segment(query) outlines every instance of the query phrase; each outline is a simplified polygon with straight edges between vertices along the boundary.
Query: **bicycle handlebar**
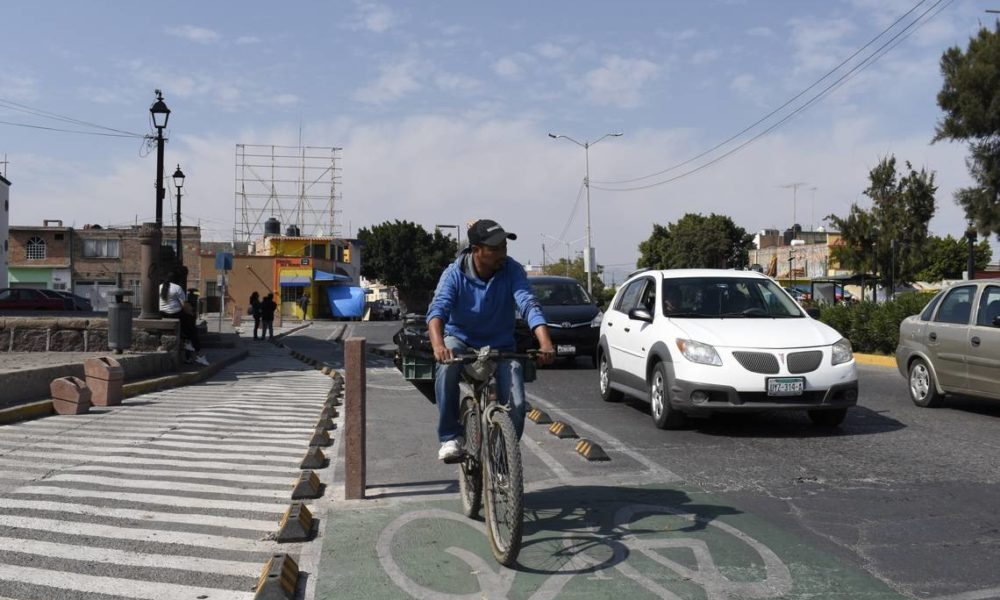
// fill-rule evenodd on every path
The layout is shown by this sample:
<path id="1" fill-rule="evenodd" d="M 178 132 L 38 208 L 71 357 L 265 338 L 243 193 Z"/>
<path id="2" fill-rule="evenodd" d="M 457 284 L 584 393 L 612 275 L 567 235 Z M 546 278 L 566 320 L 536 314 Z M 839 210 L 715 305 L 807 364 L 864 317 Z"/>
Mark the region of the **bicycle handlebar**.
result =
<path id="1" fill-rule="evenodd" d="M 490 350 L 487 356 L 491 360 L 514 359 L 535 359 L 539 353 L 539 350 L 529 350 L 525 353 L 511 352 L 496 350 Z M 443 364 L 459 364 L 457 363 L 467 364 L 472 363 L 479 359 L 481 355 L 478 353 L 466 353 L 454 355 L 452 359 L 443 362 Z"/>

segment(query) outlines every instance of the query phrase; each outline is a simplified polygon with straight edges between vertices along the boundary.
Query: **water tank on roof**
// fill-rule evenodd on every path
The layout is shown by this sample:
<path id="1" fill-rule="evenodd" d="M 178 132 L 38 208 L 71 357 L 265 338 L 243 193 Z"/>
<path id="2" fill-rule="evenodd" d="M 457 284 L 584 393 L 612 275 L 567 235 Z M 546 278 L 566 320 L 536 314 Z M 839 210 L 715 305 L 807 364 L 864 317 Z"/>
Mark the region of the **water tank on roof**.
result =
<path id="1" fill-rule="evenodd" d="M 286 229 L 285 235 L 291 237 L 300 237 L 300 232 L 299 228 L 295 225 L 289 225 Z"/>
<path id="2" fill-rule="evenodd" d="M 272 217 L 265 222 L 264 227 L 264 235 L 280 235 L 280 222 L 276 218 Z"/>

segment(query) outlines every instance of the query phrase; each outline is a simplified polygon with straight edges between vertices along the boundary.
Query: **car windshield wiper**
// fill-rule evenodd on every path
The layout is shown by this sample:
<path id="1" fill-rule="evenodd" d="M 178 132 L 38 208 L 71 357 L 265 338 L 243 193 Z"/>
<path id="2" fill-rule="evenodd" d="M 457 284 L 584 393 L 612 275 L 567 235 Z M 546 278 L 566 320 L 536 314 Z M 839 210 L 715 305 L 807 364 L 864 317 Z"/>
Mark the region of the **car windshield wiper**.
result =
<path id="1" fill-rule="evenodd" d="M 672 313 L 668 313 L 665 315 L 669 318 L 712 318 L 712 316 L 704 314 L 692 312 L 676 312 Z"/>
<path id="2" fill-rule="evenodd" d="M 731 312 L 729 313 L 721 313 L 716 317 L 721 318 L 745 318 L 749 316 L 741 312 Z"/>

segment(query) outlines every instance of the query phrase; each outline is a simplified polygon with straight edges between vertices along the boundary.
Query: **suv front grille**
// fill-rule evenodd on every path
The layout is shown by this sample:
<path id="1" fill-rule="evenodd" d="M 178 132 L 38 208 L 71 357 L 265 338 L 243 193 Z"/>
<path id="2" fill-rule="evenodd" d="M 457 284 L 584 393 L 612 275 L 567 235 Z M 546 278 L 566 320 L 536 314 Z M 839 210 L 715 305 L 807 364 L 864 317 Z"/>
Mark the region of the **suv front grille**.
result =
<path id="1" fill-rule="evenodd" d="M 760 352 L 733 351 L 733 355 L 744 368 L 752 372 L 764 374 L 775 374 L 779 373 L 779 367 L 777 359 L 773 354 Z"/>
<path id="2" fill-rule="evenodd" d="M 797 374 L 808 373 L 817 369 L 821 362 L 823 357 L 822 351 L 816 350 L 788 354 L 787 365 L 790 373 Z"/>

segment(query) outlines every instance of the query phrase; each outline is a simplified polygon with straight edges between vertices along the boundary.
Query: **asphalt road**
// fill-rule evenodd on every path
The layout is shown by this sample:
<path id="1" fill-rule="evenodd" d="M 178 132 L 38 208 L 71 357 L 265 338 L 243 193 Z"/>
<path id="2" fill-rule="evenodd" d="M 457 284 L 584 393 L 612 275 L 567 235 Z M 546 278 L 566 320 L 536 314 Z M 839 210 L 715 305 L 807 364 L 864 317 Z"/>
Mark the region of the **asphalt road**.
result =
<path id="1" fill-rule="evenodd" d="M 921 409 L 910 403 L 903 378 L 894 369 L 860 366 L 861 400 L 838 430 L 815 428 L 804 413 L 766 413 L 693 420 L 685 430 L 665 431 L 655 429 L 644 402 L 605 403 L 599 398 L 597 373 L 581 359 L 576 364 L 563 362 L 539 371 L 538 381 L 526 387 L 530 403 L 573 425 L 580 434 L 605 444 L 614 461 L 595 468 L 564 451 L 540 425 L 528 425 L 523 443 L 528 513 L 541 514 L 556 506 L 566 509 L 568 497 L 582 498 L 596 506 L 616 494 L 645 502 L 643 484 L 658 486 L 662 495 L 677 494 L 678 488 L 746 531 L 763 531 L 762 538 L 788 562 L 801 555 L 803 574 L 792 571 L 799 597 L 810 597 L 802 589 L 803 578 L 843 577 L 844 570 L 833 565 L 847 564 L 869 582 L 847 592 L 848 580 L 837 582 L 846 589 L 835 597 L 883 597 L 889 590 L 905 597 L 957 600 L 1000 598 L 1000 518 L 995 507 L 1000 506 L 1000 403 L 974 399 L 950 399 L 942 409 Z M 449 482 L 453 472 L 419 457 L 430 452 L 414 444 L 391 468 L 370 467 L 385 491 L 412 481 Z M 385 360 L 372 357 L 369 383 L 388 390 L 406 390 Z M 366 336 L 371 346 L 388 342 L 397 324 L 352 324 L 345 334 Z M 321 344 L 323 325 L 305 332 L 312 340 L 297 335 L 297 343 Z M 415 403 L 398 418 L 409 427 L 420 405 Z M 376 521 L 357 521 L 357 539 L 363 538 Z M 441 505 L 429 503 L 423 514 L 442 516 Z M 378 435 L 392 437 L 388 414 Z M 517 582 L 533 570 L 522 563 Z M 434 492 L 451 499 L 455 492 L 449 488 Z M 565 535 L 558 523 L 546 535 Z M 813 597 L 834 597 L 817 587 Z M 395 392 L 394 404 L 412 393 Z M 417 572 L 418 567 L 402 565 L 402 571 Z M 386 521 L 397 514 L 387 510 Z M 388 573 L 397 566 L 383 565 Z"/>

